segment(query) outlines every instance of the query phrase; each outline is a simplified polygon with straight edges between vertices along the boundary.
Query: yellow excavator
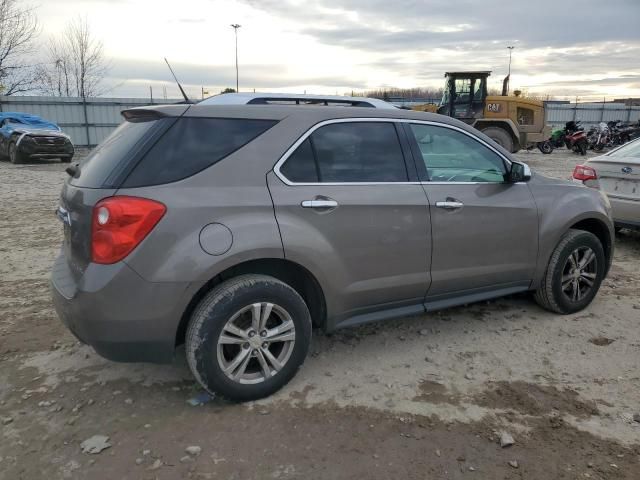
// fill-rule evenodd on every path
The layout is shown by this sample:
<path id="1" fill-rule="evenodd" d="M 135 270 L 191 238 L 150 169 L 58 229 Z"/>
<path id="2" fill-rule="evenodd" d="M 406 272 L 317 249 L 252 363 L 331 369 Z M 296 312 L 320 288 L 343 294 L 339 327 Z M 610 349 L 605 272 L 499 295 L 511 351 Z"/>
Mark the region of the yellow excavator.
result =
<path id="1" fill-rule="evenodd" d="M 427 104 L 415 106 L 413 110 L 434 112 L 459 119 L 481 131 L 510 152 L 515 152 L 521 149 L 536 146 L 544 153 L 550 153 L 553 149 L 550 143 L 551 127 L 545 125 L 545 114 L 544 105 L 541 101 L 508 95 L 508 75 L 503 82 L 502 96 L 488 95 L 487 80 L 491 73 L 489 70 L 470 72 L 445 72 L 446 81 L 442 100 L 439 105 Z"/>

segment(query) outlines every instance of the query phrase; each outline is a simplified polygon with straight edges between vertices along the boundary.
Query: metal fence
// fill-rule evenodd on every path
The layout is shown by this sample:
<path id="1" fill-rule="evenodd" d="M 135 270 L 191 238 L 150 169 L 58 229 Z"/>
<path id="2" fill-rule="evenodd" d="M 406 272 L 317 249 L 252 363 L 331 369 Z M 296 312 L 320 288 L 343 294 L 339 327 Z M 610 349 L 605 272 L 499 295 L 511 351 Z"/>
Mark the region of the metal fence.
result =
<path id="1" fill-rule="evenodd" d="M 621 103 L 578 103 L 560 104 L 548 103 L 545 108 L 546 112 L 546 123 L 555 126 L 562 126 L 569 121 L 580 121 L 585 128 L 601 122 L 617 121 L 621 121 L 625 123 L 634 123 L 640 121 L 640 107 L 636 106 L 627 106 Z"/>
<path id="2" fill-rule="evenodd" d="M 69 135 L 76 146 L 95 146 L 110 134 L 122 121 L 121 111 L 128 108 L 153 104 L 180 102 L 180 99 L 107 98 L 96 98 L 86 99 L 71 97 L 15 96 L 0 96 L 0 111 L 15 111 L 35 114 L 58 124 Z M 580 120 L 585 127 L 602 122 L 618 120 L 625 122 L 638 122 L 640 118 L 640 107 L 614 103 L 577 103 L 567 104 L 547 103 L 546 108 L 546 123 L 555 126 L 562 126 L 566 122 L 572 120 Z M 424 99 L 406 99 L 402 102 L 395 98 L 393 103 L 410 105 L 412 100 L 422 103 Z"/>
<path id="3" fill-rule="evenodd" d="M 70 136 L 74 145 L 91 147 L 97 145 L 109 135 L 122 121 L 120 113 L 124 109 L 152 104 L 169 103 L 176 103 L 179 99 L 156 100 L 137 98 L 97 98 L 85 99 L 73 97 L 17 96 L 0 96 L 0 111 L 14 111 L 34 114 L 56 123 Z"/>

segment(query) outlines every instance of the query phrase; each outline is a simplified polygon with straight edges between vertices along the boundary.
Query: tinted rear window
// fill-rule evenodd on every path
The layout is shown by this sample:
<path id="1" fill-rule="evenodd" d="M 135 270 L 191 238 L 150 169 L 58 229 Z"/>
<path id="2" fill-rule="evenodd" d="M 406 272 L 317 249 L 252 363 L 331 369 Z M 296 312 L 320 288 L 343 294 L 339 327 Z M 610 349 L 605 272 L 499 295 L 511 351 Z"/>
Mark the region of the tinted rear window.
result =
<path id="1" fill-rule="evenodd" d="M 162 184 L 177 181 L 188 177 L 216 163 L 245 145 L 270 128 L 277 122 L 269 120 L 204 118 L 180 118 L 155 144 L 144 156 L 125 181 L 122 187 L 136 187 Z"/>
<path id="2" fill-rule="evenodd" d="M 285 177 L 292 182 L 301 183 L 316 183 L 319 181 L 316 163 L 310 139 L 308 137 L 289 157 L 280 170 Z"/>
<path id="3" fill-rule="evenodd" d="M 71 178 L 70 183 L 75 186 L 91 188 L 100 188 L 114 186 L 111 181 L 114 177 L 114 172 L 118 171 L 120 166 L 128 161 L 132 153 L 141 142 L 147 133 L 155 127 L 157 123 L 165 120 L 151 120 L 136 123 L 125 121 L 102 142 L 90 152 L 88 156 L 80 162 L 80 175 L 76 178 Z"/>

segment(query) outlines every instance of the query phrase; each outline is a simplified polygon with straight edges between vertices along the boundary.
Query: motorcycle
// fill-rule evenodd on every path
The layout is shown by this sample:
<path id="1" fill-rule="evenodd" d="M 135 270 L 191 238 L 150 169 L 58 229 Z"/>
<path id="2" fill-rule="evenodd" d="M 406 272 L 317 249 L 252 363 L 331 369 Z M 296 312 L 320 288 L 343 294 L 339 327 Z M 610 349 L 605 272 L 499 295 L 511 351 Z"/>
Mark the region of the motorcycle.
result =
<path id="1" fill-rule="evenodd" d="M 621 121 L 614 121 L 608 122 L 608 126 L 611 133 L 611 139 L 613 146 L 623 145 L 625 143 L 629 142 L 631 139 L 635 129 L 628 125 L 623 124 Z"/>
<path id="2" fill-rule="evenodd" d="M 584 131 L 584 129 L 579 122 L 570 121 L 565 123 L 565 131 L 564 142 L 567 148 L 581 155 L 586 155 L 588 146 L 587 139 L 587 135 Z"/>
<path id="3" fill-rule="evenodd" d="M 563 146 L 564 146 L 564 138 L 566 133 L 565 129 L 555 129 L 557 130 L 553 130 L 550 138 L 548 141 L 554 149 L 555 148 L 559 148 Z"/>
<path id="4" fill-rule="evenodd" d="M 598 152 L 602 151 L 605 147 L 609 147 L 613 146 L 611 134 L 609 127 L 606 122 L 600 122 L 596 130 L 598 135 L 595 135 L 595 141 L 593 144 L 593 149 Z"/>

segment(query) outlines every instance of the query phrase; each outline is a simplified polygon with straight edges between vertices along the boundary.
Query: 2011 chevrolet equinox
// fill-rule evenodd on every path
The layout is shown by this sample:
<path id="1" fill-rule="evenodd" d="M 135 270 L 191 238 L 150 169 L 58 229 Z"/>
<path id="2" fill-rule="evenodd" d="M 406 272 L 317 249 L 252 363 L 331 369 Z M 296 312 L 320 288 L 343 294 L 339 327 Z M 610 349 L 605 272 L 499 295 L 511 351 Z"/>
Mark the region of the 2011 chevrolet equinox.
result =
<path id="1" fill-rule="evenodd" d="M 534 173 L 483 134 L 454 119 L 427 113 L 360 107 L 248 105 L 211 105 L 203 104 L 148 107 L 124 111 L 125 122 L 75 168 L 63 186 L 58 214 L 64 225 L 64 244 L 52 272 L 53 297 L 58 316 L 81 341 L 93 346 L 98 353 L 112 360 L 170 362 L 177 345 L 185 342 L 189 367 L 204 388 L 236 401 L 256 399 L 273 393 L 292 378 L 307 356 L 313 324 L 327 330 L 414 314 L 530 290 L 541 307 L 563 314 L 579 311 L 590 304 L 609 268 L 613 252 L 613 228 L 608 201 L 600 192 L 568 181 L 547 178 Z"/>

